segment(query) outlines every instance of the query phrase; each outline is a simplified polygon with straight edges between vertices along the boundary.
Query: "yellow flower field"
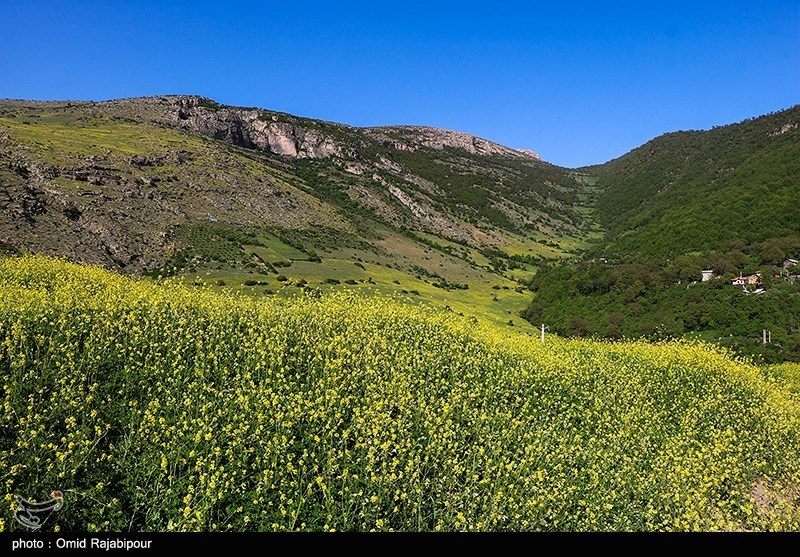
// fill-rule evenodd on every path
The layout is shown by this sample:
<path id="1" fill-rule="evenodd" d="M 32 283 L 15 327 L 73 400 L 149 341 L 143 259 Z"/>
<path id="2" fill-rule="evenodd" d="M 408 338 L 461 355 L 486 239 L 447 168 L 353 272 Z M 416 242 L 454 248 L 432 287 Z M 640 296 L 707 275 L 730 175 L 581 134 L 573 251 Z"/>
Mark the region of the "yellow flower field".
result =
<path id="1" fill-rule="evenodd" d="M 32 256 L 0 260 L 0 472 L 6 504 L 0 525 L 8 529 L 22 528 L 13 519 L 13 495 L 42 500 L 56 488 L 64 492 L 64 507 L 44 528 L 71 530 L 707 530 L 796 529 L 800 524 L 800 411 L 795 370 L 764 371 L 702 344 L 607 343 L 515 336 L 448 313 L 348 293 L 284 300 L 257 300 L 178 285 L 125 278 L 98 268 Z"/>

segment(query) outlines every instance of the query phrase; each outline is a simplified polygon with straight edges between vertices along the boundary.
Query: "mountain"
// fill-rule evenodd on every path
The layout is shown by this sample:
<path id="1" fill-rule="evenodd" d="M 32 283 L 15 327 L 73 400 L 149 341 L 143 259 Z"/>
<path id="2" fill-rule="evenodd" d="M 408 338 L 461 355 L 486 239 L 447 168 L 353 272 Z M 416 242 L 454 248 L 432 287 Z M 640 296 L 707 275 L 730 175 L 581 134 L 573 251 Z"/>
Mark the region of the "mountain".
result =
<path id="1" fill-rule="evenodd" d="M 340 283 L 420 293 L 420 298 L 447 298 L 447 304 L 465 310 L 478 306 L 504 323 L 526 305 L 519 281 L 529 277 L 538 258 L 559 257 L 581 245 L 593 226 L 579 202 L 586 186 L 572 171 L 543 162 L 535 153 L 518 151 L 465 133 L 420 126 L 354 127 L 255 108 L 223 106 L 207 98 L 192 96 L 161 96 L 97 102 L 0 101 L 0 244 L 7 251 L 31 251 L 114 267 L 133 273 L 201 275 L 260 295 L 292 285 L 323 287 Z"/>
<path id="2" fill-rule="evenodd" d="M 544 163 L 530 155 L 463 133 L 424 127 L 383 127 L 362 129 L 258 109 L 226 107 L 200 97 L 177 96 L 142 98 L 95 103 L 46 103 L 7 101 L 0 103 L 0 174 L 4 210 L 0 230 L 3 241 L 14 246 L 141 270 L 162 264 L 175 226 L 212 217 L 239 227 L 273 226 L 294 229 L 320 224 L 348 235 L 364 235 L 378 227 L 426 232 L 474 246 L 502 246 L 516 240 L 581 235 L 583 222 L 572 206 L 580 186 L 569 171 Z"/>
<path id="3" fill-rule="evenodd" d="M 693 252 L 729 249 L 732 241 L 751 244 L 800 232 L 800 215 L 796 205 L 800 190 L 800 104 L 790 109 L 710 130 L 669 133 L 653 140 L 619 158 L 598 166 L 580 169 L 596 177 L 598 187 L 602 192 L 598 198 L 597 215 L 608 234 L 602 243 L 604 252 L 629 259 L 666 258 Z"/>
<path id="4" fill-rule="evenodd" d="M 669 133 L 603 165 L 568 170 L 542 161 L 534 151 L 512 149 L 465 133 L 422 126 L 355 127 L 256 108 L 225 106 L 199 96 L 161 96 L 98 102 L 0 101 L 0 251 L 36 252 L 118 268 L 131 274 L 175 275 L 195 285 L 229 288 L 257 296 L 286 296 L 345 288 L 424 301 L 506 325 L 527 326 L 518 316 L 563 335 L 671 337 L 696 334 L 755 352 L 763 327 L 773 327 L 780 352 L 800 359 L 799 298 L 788 285 L 774 285 L 763 298 L 745 300 L 727 281 L 737 272 L 771 274 L 788 257 L 800 258 L 800 213 L 794 209 L 800 194 L 800 106 L 712 130 Z M 688 290 L 679 285 L 699 280 L 701 269 L 712 269 L 720 278 L 705 290 Z"/>

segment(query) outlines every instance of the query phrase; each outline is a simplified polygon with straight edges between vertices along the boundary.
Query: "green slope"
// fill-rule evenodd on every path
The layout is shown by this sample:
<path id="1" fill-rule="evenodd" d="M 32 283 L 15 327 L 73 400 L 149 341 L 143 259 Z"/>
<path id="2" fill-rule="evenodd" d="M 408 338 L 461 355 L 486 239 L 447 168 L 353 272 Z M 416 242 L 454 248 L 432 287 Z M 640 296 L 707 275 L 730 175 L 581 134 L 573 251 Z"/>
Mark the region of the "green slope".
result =
<path id="1" fill-rule="evenodd" d="M 678 132 L 659 137 L 617 159 L 603 165 L 581 169 L 581 174 L 594 178 L 594 197 L 589 199 L 596 209 L 596 216 L 607 231 L 580 260 L 543 268 L 532 283 L 536 296 L 523 315 L 535 324 L 544 322 L 556 333 L 575 336 L 642 337 L 652 340 L 688 336 L 710 340 L 767 361 L 800 360 L 800 286 L 787 275 L 800 271 L 782 268 L 785 258 L 800 258 L 800 130 L 800 105 L 787 110 L 708 131 Z M 741 288 L 731 286 L 731 278 L 741 273 L 749 275 L 760 272 L 765 291 L 746 297 Z M 699 284 L 703 268 L 713 270 L 717 279 Z M 772 331 L 772 343 L 763 345 L 762 330 Z"/>
<path id="2" fill-rule="evenodd" d="M 657 138 L 619 158 L 588 170 L 597 176 L 599 186 L 603 191 L 597 202 L 598 217 L 609 232 L 603 250 L 627 259 L 665 258 L 691 252 L 728 249 L 734 239 L 749 244 L 800 232 L 800 214 L 796 206 L 800 188 L 800 105 L 790 109 L 731 125 L 698 132 L 676 132 Z"/>

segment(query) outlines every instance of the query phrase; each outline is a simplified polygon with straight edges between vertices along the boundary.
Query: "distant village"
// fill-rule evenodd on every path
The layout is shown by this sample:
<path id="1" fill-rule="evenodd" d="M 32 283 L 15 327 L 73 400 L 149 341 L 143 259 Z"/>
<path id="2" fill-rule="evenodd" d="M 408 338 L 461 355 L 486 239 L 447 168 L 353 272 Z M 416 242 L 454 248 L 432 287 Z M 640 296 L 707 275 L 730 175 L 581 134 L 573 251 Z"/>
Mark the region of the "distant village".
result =
<path id="1" fill-rule="evenodd" d="M 748 295 L 757 295 L 765 292 L 765 288 L 762 280 L 763 274 L 762 270 L 750 275 L 744 275 L 740 274 L 731 280 L 731 285 L 742 289 L 743 294 Z M 781 280 L 789 282 L 795 282 L 800 280 L 800 268 L 798 260 L 789 258 L 784 261 L 782 267 L 773 267 L 772 279 Z M 713 270 L 702 270 L 701 282 L 708 282 L 719 277 L 714 274 Z"/>

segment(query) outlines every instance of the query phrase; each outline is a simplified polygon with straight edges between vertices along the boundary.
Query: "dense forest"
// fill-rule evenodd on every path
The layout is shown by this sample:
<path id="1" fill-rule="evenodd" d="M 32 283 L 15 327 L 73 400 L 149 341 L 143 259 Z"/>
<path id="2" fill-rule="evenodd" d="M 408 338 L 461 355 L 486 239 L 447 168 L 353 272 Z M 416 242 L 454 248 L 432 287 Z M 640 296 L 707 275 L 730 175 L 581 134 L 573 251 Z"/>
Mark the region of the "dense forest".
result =
<path id="1" fill-rule="evenodd" d="M 657 138 L 619 158 L 600 166 L 581 169 L 595 175 L 602 192 L 597 201 L 597 217 L 608 233 L 598 250 L 620 259 L 641 261 L 657 258 L 665 259 L 688 253 L 727 249 L 731 241 L 740 240 L 749 244 L 800 232 L 800 213 L 796 206 L 800 188 L 800 105 L 787 110 L 736 124 L 699 132 L 675 132 Z"/>
<path id="2" fill-rule="evenodd" d="M 744 295 L 743 288 L 731 285 L 732 274 L 726 273 L 708 282 L 700 282 L 699 265 L 693 281 L 687 278 L 688 268 L 683 261 L 661 267 L 638 263 L 615 265 L 600 262 L 544 266 L 530 284 L 536 298 L 521 315 L 534 324 L 545 323 L 552 332 L 566 336 L 596 336 L 614 339 L 643 337 L 652 340 L 693 336 L 725 345 L 742 354 L 756 356 L 767 362 L 800 361 L 800 282 L 772 278 L 769 266 L 762 271 L 763 294 Z M 770 344 L 761 345 L 763 329 L 770 331 Z"/>

